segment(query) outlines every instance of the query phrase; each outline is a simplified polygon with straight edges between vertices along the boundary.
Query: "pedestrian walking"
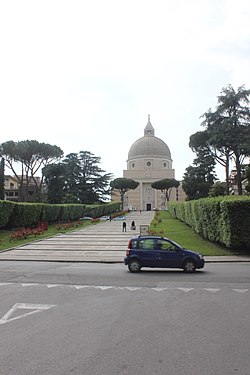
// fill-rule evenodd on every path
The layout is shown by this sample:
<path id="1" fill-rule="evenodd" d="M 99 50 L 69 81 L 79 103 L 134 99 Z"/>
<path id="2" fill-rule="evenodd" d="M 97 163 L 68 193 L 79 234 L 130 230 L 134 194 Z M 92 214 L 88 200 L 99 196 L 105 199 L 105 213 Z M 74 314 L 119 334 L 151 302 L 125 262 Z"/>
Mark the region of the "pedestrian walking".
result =
<path id="1" fill-rule="evenodd" d="M 126 221 L 123 221 L 122 226 L 122 231 L 125 232 L 126 232 Z"/>

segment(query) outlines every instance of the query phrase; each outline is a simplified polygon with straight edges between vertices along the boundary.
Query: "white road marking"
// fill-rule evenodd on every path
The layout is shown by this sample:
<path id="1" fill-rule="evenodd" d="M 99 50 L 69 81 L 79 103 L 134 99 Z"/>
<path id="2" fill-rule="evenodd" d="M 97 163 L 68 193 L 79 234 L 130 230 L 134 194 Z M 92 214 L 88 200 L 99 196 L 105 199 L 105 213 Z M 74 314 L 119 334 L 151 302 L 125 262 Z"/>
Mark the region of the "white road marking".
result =
<path id="1" fill-rule="evenodd" d="M 48 305 L 34 304 L 20 303 L 16 303 L 0 320 L 0 324 L 3 324 L 19 319 L 35 313 L 41 312 L 41 311 L 49 309 L 56 306 L 57 305 Z M 27 310 L 32 310 L 32 311 L 10 318 L 18 309 Z"/>
<path id="2" fill-rule="evenodd" d="M 209 292 L 216 293 L 223 289 L 217 288 L 196 288 L 174 287 L 148 287 L 120 286 L 116 286 L 94 285 L 86 285 L 54 284 L 50 284 L 28 283 L 16 283 L 10 282 L 8 283 L 0 283 L 0 287 L 3 286 L 16 286 L 27 287 L 36 286 L 34 287 L 40 286 L 44 286 L 48 288 L 66 287 L 78 290 L 85 289 L 93 289 L 105 291 L 110 289 L 117 290 L 125 290 L 133 292 L 139 290 L 152 290 L 156 292 L 160 292 L 168 290 L 180 290 L 186 293 L 195 290 L 205 290 Z M 249 292 L 249 289 L 235 288 L 230 290 L 242 294 Z"/>
<path id="3" fill-rule="evenodd" d="M 248 289 L 232 289 L 232 290 L 237 292 L 242 293 L 248 292 Z"/>
<path id="4" fill-rule="evenodd" d="M 80 289 L 89 288 L 92 286 L 84 285 L 71 285 L 70 287 L 74 288 L 75 289 L 79 290 Z"/>
<path id="5" fill-rule="evenodd" d="M 59 284 L 47 284 L 48 289 L 49 288 L 53 288 L 61 285 Z"/>
<path id="6" fill-rule="evenodd" d="M 114 287 L 112 286 L 96 286 L 96 289 L 106 290 L 111 289 Z"/>

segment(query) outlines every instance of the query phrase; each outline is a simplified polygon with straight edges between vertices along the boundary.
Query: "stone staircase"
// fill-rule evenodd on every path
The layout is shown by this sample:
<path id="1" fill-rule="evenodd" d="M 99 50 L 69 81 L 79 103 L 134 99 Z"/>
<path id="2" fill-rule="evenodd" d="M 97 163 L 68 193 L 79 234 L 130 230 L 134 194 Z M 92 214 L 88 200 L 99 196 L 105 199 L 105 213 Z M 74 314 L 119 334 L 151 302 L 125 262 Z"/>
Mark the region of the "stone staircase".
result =
<path id="1" fill-rule="evenodd" d="M 119 262 L 123 262 L 129 239 L 140 234 L 140 225 L 149 225 L 154 216 L 154 211 L 131 212 L 125 216 L 127 225 L 127 232 L 122 232 L 122 224 L 123 220 L 102 221 L 97 224 L 65 234 L 62 233 L 52 237 L 32 242 L 0 253 L 0 260 L 56 261 L 75 262 L 105 262 L 110 263 Z M 130 230 L 130 224 L 134 219 L 136 226 L 136 230 Z"/>

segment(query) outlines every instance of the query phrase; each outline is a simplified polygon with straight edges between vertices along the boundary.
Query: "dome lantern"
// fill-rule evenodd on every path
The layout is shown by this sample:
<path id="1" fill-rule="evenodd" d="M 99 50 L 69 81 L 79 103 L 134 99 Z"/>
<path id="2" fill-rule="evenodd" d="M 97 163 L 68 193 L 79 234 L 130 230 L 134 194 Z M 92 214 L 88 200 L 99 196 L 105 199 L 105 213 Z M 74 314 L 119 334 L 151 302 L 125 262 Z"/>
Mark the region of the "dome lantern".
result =
<path id="1" fill-rule="evenodd" d="M 154 129 L 150 121 L 150 115 L 148 115 L 148 122 L 144 130 L 144 136 L 149 135 L 153 135 L 154 137 Z"/>

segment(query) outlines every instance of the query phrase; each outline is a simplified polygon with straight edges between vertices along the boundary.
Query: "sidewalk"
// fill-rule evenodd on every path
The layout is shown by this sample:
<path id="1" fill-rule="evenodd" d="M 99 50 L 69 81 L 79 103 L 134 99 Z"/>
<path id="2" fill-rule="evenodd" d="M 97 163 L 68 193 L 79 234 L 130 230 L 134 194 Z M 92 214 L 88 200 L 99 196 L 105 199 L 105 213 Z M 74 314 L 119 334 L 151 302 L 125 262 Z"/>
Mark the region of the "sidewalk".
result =
<path id="1" fill-rule="evenodd" d="M 19 261 L 70 262 L 85 262 L 108 263 L 123 263 L 123 261 L 129 239 L 140 234 L 140 225 L 149 225 L 152 220 L 154 215 L 154 211 L 148 211 L 144 212 L 132 212 L 126 215 L 127 228 L 127 232 L 122 232 L 122 220 L 103 221 L 96 225 L 91 226 L 75 231 L 36 241 L 4 251 L 0 253 L 0 261 Z M 206 263 L 225 262 L 250 262 L 250 256 L 211 256 L 205 258 Z M 131 230 L 130 226 L 133 219 L 136 224 L 136 230 Z"/>

